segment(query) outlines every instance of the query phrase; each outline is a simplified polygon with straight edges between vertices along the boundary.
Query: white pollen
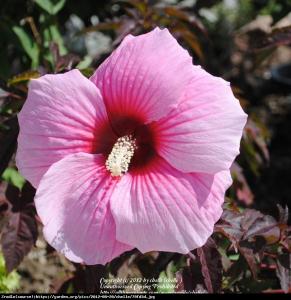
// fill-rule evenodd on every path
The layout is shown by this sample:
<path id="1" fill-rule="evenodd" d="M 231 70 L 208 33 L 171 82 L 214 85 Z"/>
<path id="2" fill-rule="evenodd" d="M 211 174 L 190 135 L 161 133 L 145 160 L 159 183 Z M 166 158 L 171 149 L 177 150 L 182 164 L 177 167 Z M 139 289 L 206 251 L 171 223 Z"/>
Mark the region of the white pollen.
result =
<path id="1" fill-rule="evenodd" d="M 134 138 L 130 135 L 129 135 L 118 138 L 112 149 L 112 150 L 107 159 L 105 165 L 107 170 L 111 172 L 111 176 L 116 177 L 121 176 L 127 172 L 129 167 L 130 162 L 134 154 L 134 150 L 136 149 L 136 143 Z"/>

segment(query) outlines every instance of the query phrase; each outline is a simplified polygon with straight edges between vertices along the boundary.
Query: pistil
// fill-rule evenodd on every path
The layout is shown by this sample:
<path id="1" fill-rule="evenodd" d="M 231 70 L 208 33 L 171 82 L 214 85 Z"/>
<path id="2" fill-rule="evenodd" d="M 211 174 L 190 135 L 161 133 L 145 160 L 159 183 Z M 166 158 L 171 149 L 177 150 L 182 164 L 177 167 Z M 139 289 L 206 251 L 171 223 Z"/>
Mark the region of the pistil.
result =
<path id="1" fill-rule="evenodd" d="M 118 138 L 112 149 L 112 150 L 107 159 L 105 165 L 106 165 L 106 169 L 111 173 L 111 176 L 115 177 L 119 177 L 123 175 L 127 172 L 136 147 L 136 142 L 134 138 L 130 135 L 128 135 Z"/>

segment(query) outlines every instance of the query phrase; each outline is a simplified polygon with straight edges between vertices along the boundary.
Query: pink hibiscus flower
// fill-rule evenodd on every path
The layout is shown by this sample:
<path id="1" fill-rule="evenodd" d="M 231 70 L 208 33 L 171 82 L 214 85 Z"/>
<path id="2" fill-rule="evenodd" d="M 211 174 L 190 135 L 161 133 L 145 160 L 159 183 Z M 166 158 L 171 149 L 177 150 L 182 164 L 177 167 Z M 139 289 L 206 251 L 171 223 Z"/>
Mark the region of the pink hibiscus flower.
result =
<path id="1" fill-rule="evenodd" d="M 44 235 L 47 241 L 70 260 L 90 264 L 104 264 L 122 253 L 135 247 L 143 253 L 154 250 L 186 253 L 204 244 L 213 231 L 214 225 L 221 215 L 225 192 L 232 182 L 229 169 L 239 150 L 240 139 L 247 117 L 232 93 L 229 83 L 220 78 L 210 75 L 200 67 L 192 65 L 192 59 L 167 30 L 156 29 L 151 32 L 135 37 L 129 35 L 104 63 L 97 70 L 89 80 L 76 70 L 56 75 L 46 75 L 30 81 L 28 97 L 19 115 L 20 132 L 18 142 L 17 164 L 20 171 L 37 189 L 35 200 L 37 211 L 44 225 Z"/>

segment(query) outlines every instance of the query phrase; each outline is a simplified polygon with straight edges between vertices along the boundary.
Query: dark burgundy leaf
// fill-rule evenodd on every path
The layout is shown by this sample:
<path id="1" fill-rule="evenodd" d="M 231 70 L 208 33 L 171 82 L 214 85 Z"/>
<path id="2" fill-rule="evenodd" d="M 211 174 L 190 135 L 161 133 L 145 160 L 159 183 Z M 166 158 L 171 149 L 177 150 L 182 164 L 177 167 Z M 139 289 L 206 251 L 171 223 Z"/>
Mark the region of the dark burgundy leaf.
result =
<path id="1" fill-rule="evenodd" d="M 272 31 L 272 32 L 268 34 L 264 34 L 263 32 L 260 32 L 260 34 L 256 33 L 251 33 L 252 35 L 252 41 L 255 41 L 254 45 L 254 49 L 259 50 L 274 47 L 276 46 L 287 45 L 291 44 L 291 26 L 287 26 L 285 27 L 277 28 Z"/>
<path id="2" fill-rule="evenodd" d="M 257 219 L 247 230 L 244 236 L 245 240 L 246 239 L 256 236 L 260 236 L 264 237 L 268 244 L 272 244 L 280 240 L 280 229 L 277 222 L 273 217 L 268 215 L 265 215 L 260 218 Z"/>
<path id="3" fill-rule="evenodd" d="M 252 225 L 260 218 L 264 216 L 259 212 L 259 211 L 251 209 L 245 209 L 243 213 L 243 217 L 241 223 L 241 227 L 243 231 L 247 232 Z"/>
<path id="4" fill-rule="evenodd" d="M 258 266 L 264 256 L 264 251 L 267 245 L 274 244 L 280 240 L 280 228 L 278 222 L 271 216 L 263 214 L 253 209 L 246 209 L 240 213 L 225 209 L 222 218 L 222 223 L 216 225 L 215 231 L 220 233 L 227 237 L 232 243 L 233 248 L 239 251 L 250 269 L 254 278 L 257 279 Z"/>
<path id="5" fill-rule="evenodd" d="M 75 264 L 76 268 L 72 282 L 74 289 L 75 292 L 93 293 L 97 293 L 100 292 L 100 282 L 101 278 L 105 278 L 107 273 L 106 271 L 106 267 L 102 265 L 98 265 L 86 266 L 78 264 Z"/>
<path id="6" fill-rule="evenodd" d="M 2 206 L 5 203 L 7 203 L 6 194 L 5 196 L 5 191 L 7 188 L 7 184 L 8 183 L 2 182 L 0 184 L 0 202 Z M 3 211 L 1 208 L 0 211 Z"/>
<path id="7" fill-rule="evenodd" d="M 8 203 L 5 195 L 5 191 L 7 184 L 3 182 L 1 183 L 0 184 L 0 233 L 1 233 L 4 226 L 8 219 L 9 207 L 9 203 Z"/>
<path id="8" fill-rule="evenodd" d="M 267 246 L 267 243 L 265 238 L 261 236 L 256 236 L 254 241 L 249 242 L 247 242 L 252 244 L 252 248 L 254 252 L 254 253 L 258 254 L 259 259 L 262 260 L 264 256 L 264 252 Z M 244 240 L 243 242 L 245 242 Z"/>
<path id="9" fill-rule="evenodd" d="M 240 244 L 238 248 L 241 254 L 242 254 L 246 261 L 251 271 L 254 278 L 255 279 L 257 279 L 258 267 L 255 257 L 255 255 L 253 249 L 246 247 L 241 244 Z"/>
<path id="10" fill-rule="evenodd" d="M 222 216 L 222 224 L 217 224 L 215 230 L 221 233 L 231 240 L 235 244 L 239 241 L 243 240 L 247 240 L 254 237 L 259 236 L 263 236 L 269 245 L 278 241 L 280 237 L 280 230 L 278 222 L 271 216 L 267 215 L 264 215 L 258 211 L 253 209 L 246 209 L 241 213 L 234 212 L 226 209 Z"/>
<path id="11" fill-rule="evenodd" d="M 56 252 L 56 249 L 51 246 L 52 245 L 47 244 L 46 247 L 46 255 L 48 255 L 48 256 Z"/>
<path id="12" fill-rule="evenodd" d="M 187 262 L 187 266 L 185 267 L 181 270 L 176 273 L 176 277 L 178 284 L 176 287 L 175 291 L 178 292 L 186 293 L 190 291 L 198 291 L 204 290 L 205 293 L 206 292 L 204 288 L 204 279 L 202 275 L 201 268 L 201 264 L 197 261 L 199 260 L 188 259 Z"/>
<path id="13" fill-rule="evenodd" d="M 5 225 L 8 220 L 8 204 L 9 203 L 0 201 L 0 235 L 2 231 L 2 229 L 3 229 Z"/>
<path id="14" fill-rule="evenodd" d="M 149 260 L 145 263 L 142 262 L 144 256 L 139 257 L 137 264 L 139 266 L 140 270 L 144 276 L 146 276 L 154 278 L 158 278 L 159 274 L 164 270 L 169 263 L 169 262 L 175 258 L 175 253 L 167 252 L 160 252 L 154 262 L 152 262 Z M 147 269 L 146 267 L 146 263 L 148 267 Z"/>
<path id="15" fill-rule="evenodd" d="M 236 248 L 237 243 L 238 243 L 241 238 L 243 234 L 239 229 L 234 228 L 230 225 L 225 224 L 223 225 L 217 225 L 215 228 L 215 232 L 221 233 L 231 241 L 233 246 Z"/>
<path id="16" fill-rule="evenodd" d="M 209 238 L 206 244 L 202 247 L 197 249 L 197 254 L 200 260 L 202 273 L 204 278 L 204 282 L 207 289 L 209 293 L 216 293 L 221 290 L 222 280 L 222 263 L 221 256 L 217 249 L 217 247 L 213 239 Z"/>
<path id="17" fill-rule="evenodd" d="M 202 32 L 203 34 L 207 35 L 207 33 L 206 29 L 202 23 L 193 13 L 186 11 L 184 11 L 180 9 L 173 6 L 168 6 L 164 8 L 165 13 L 170 16 L 181 20 L 191 24 L 194 28 L 196 28 Z"/>
<path id="18" fill-rule="evenodd" d="M 177 272 L 176 275 L 177 284 L 175 288 L 175 292 L 179 293 L 183 293 L 194 292 L 192 291 L 199 293 L 207 293 L 207 290 L 205 290 L 203 283 L 195 283 L 196 280 L 194 278 L 189 268 L 185 268 L 182 270 Z"/>
<path id="19" fill-rule="evenodd" d="M 16 268 L 27 254 L 35 243 L 37 238 L 37 223 L 35 217 L 36 214 L 33 199 L 35 194 L 35 190 L 27 181 L 20 192 L 18 188 L 17 188 L 9 184 L 6 192 L 6 196 L 11 206 L 11 210 L 9 214 L 9 220 L 3 230 L 3 234 L 1 239 L 2 249 L 6 263 L 6 267 L 9 272 Z"/>
<path id="20" fill-rule="evenodd" d="M 26 208 L 26 206 L 32 203 L 35 195 L 35 190 L 29 182 L 26 182 L 20 192 L 18 188 L 14 187 L 16 186 L 8 185 L 6 192 L 6 196 L 9 202 L 11 203 L 13 212 L 17 212 L 21 211 Z"/>
<path id="21" fill-rule="evenodd" d="M 217 224 L 215 227 L 215 231 L 220 233 L 227 237 L 233 244 L 235 246 L 241 240 L 243 236 L 243 232 L 241 229 L 241 222 L 243 218 L 242 214 L 225 209 L 223 212 L 221 219 L 223 223 L 221 224 Z"/>
<path id="22" fill-rule="evenodd" d="M 281 287 L 284 291 L 285 293 L 289 293 L 288 292 L 291 287 L 291 254 L 286 254 L 286 256 L 278 258 L 277 261 L 277 268 L 276 272 L 277 276 L 279 279 Z"/>
<path id="23" fill-rule="evenodd" d="M 119 20 L 115 21 L 110 21 L 102 23 L 102 22 L 99 23 L 95 25 L 91 26 L 88 27 L 82 30 L 81 30 L 79 34 L 82 34 L 90 32 L 101 31 L 113 31 L 118 30 L 118 29 L 122 24 L 123 23 Z M 122 17 L 128 19 L 127 15 Z M 122 21 L 122 18 L 121 19 Z"/>
<path id="24" fill-rule="evenodd" d="M 204 59 L 204 53 L 202 47 L 202 45 L 197 37 L 195 33 L 188 29 L 188 27 L 181 23 L 182 24 L 177 25 L 172 28 L 171 29 L 171 33 L 178 39 L 180 39 L 186 42 L 195 53 L 202 62 Z"/>
<path id="25" fill-rule="evenodd" d="M 18 266 L 23 259 L 29 252 L 36 241 L 37 237 L 37 224 L 35 218 L 35 211 L 34 206 L 31 204 L 26 206 L 25 210 L 15 213 L 11 213 L 9 221 L 7 225 L 3 230 L 2 238 L 1 241 L 2 245 L 2 249 L 4 256 L 6 264 L 6 268 L 9 273 Z"/>
<path id="26" fill-rule="evenodd" d="M 234 261 L 231 266 L 228 270 L 226 274 L 227 277 L 229 277 L 229 284 L 230 286 L 235 282 L 241 279 L 243 274 L 247 268 L 247 263 L 243 256 L 241 254 L 238 259 L 239 260 Z"/>
<path id="27" fill-rule="evenodd" d="M 4 126 L 8 128 L 7 130 L 0 130 L 0 146 L 1 144 L 0 151 L 0 174 L 1 176 L 3 172 L 6 168 L 15 150 L 17 141 L 18 131 L 18 126 L 17 117 L 12 117 L 3 123 Z"/>
<path id="28" fill-rule="evenodd" d="M 291 254 L 287 253 L 286 253 L 279 255 L 277 258 L 281 265 L 286 268 L 289 269 L 287 268 L 291 269 Z"/>
<path id="29" fill-rule="evenodd" d="M 3 213 L 4 214 L 8 209 L 8 205 L 7 201 L 5 201 L 1 199 L 0 200 L 0 215 L 1 217 Z"/>
<path id="30" fill-rule="evenodd" d="M 56 281 L 52 284 L 51 291 L 53 293 L 68 293 L 68 290 L 71 285 L 73 285 L 73 277 L 71 274 L 70 276 L 66 276 L 66 277 Z"/>
<path id="31" fill-rule="evenodd" d="M 221 219 L 225 222 L 231 225 L 232 225 L 233 228 L 240 229 L 241 227 L 241 222 L 243 218 L 242 214 L 233 211 L 228 209 L 225 209 L 223 212 Z"/>
<path id="32" fill-rule="evenodd" d="M 271 244 L 278 241 L 280 237 L 280 230 L 278 226 L 278 222 L 271 216 L 267 215 L 264 215 L 258 211 L 251 209 L 247 209 L 242 213 L 244 217 L 242 220 L 241 225 L 244 234 L 242 240 L 246 240 L 253 237 L 258 236 L 263 236 L 266 240 L 268 244 Z"/>
<path id="33" fill-rule="evenodd" d="M 93 266 L 85 266 L 85 272 L 84 270 L 85 276 L 85 292 L 99 292 L 100 290 L 100 279 L 106 276 L 106 270 L 105 266 L 101 265 L 95 265 Z"/>

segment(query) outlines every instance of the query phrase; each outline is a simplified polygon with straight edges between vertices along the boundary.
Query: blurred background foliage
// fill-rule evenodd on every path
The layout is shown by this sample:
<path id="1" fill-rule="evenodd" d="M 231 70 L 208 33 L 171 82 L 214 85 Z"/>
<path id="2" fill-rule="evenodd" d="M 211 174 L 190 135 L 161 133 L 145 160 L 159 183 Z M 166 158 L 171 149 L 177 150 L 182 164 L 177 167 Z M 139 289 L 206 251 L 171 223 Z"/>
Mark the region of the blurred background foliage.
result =
<path id="1" fill-rule="evenodd" d="M 291 0 L 166 0 L 162 1 L 146 0 L 93 1 L 85 0 L 1 0 L 0 12 L 0 219 L 0 232 L 3 257 L 0 254 L 0 291 L 41 292 L 97 292 L 100 288 L 98 279 L 102 277 L 114 277 L 177 278 L 179 284 L 175 291 L 192 290 L 206 292 L 291 292 L 291 259 L 290 216 L 288 210 L 291 192 L 291 117 Z M 249 116 L 241 145 L 241 154 L 232 167 L 234 183 L 228 192 L 223 216 L 216 226 L 214 234 L 205 246 L 187 255 L 154 252 L 142 255 L 136 250 L 124 254 L 106 266 L 87 266 L 72 264 L 58 254 L 45 243 L 41 234 L 41 225 L 35 213 L 33 202 L 34 190 L 17 172 L 14 159 L 17 141 L 18 127 L 16 116 L 25 101 L 28 81 L 44 74 L 64 72 L 77 67 L 88 77 L 122 40 L 129 33 L 136 35 L 150 31 L 157 26 L 168 29 L 193 57 L 194 64 L 200 64 L 208 71 L 231 82 L 234 93 Z M 158 284 L 154 289 L 159 292 L 174 292 Z"/>

